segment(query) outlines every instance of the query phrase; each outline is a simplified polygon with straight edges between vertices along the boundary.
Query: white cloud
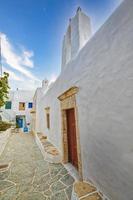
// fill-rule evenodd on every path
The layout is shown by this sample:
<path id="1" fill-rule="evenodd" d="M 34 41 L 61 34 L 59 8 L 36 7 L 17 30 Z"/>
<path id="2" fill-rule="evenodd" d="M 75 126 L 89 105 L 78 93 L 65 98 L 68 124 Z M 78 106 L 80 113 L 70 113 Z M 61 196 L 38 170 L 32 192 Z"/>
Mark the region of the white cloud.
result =
<path id="1" fill-rule="evenodd" d="M 3 72 L 5 72 L 9 73 L 9 80 L 11 80 L 22 81 L 23 79 L 18 76 L 12 71 L 7 69 L 8 68 L 3 67 Z"/>
<path id="2" fill-rule="evenodd" d="M 19 51 L 16 51 L 13 44 L 12 45 L 5 33 L 0 33 L 0 36 L 2 40 L 2 55 L 4 67 L 3 66 L 3 71 L 5 71 L 9 73 L 9 82 L 11 89 L 15 90 L 17 88 L 24 90 L 31 90 L 36 89 L 36 88 L 41 86 L 41 81 L 37 78 L 36 78 L 34 74 L 31 73 L 30 69 L 33 68 L 34 68 L 34 63 L 32 58 L 34 55 L 34 53 L 33 52 L 26 49 L 22 46 L 20 46 Z M 50 84 L 54 82 L 57 78 L 57 75 L 55 74 L 51 74 L 49 77 L 49 82 Z"/>
<path id="3" fill-rule="evenodd" d="M 31 59 L 33 56 L 34 55 L 32 51 L 24 50 L 23 53 L 22 58 L 23 56 L 22 63 L 22 64 L 28 67 L 34 68 L 33 67 L 34 65 L 32 60 Z"/>
<path id="4" fill-rule="evenodd" d="M 15 80 L 10 80 L 9 83 L 11 84 L 9 84 L 12 89 L 12 90 L 16 90 L 17 87 L 19 90 L 35 90 L 36 88 L 41 86 L 41 82 L 39 81 L 37 81 L 29 79 L 24 79 L 19 81 Z"/>
<path id="5" fill-rule="evenodd" d="M 33 65 L 33 61 L 31 59 L 32 55 L 33 57 L 33 52 L 25 50 L 23 51 L 21 55 L 20 55 L 14 50 L 13 46 L 9 41 L 9 40 L 5 34 L 4 33 L 0 33 L 2 50 L 2 56 L 4 60 L 5 64 L 9 65 L 12 68 L 18 71 L 27 77 L 34 80 L 39 80 L 27 69 L 25 68 L 27 67 L 31 67 L 35 66 Z"/>

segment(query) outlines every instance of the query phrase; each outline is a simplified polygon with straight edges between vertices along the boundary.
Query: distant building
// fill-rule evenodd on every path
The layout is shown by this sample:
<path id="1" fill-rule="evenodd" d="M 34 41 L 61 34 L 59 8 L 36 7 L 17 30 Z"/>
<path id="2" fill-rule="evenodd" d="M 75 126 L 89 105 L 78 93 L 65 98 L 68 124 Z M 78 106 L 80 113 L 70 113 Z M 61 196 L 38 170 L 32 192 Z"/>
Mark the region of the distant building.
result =
<path id="1" fill-rule="evenodd" d="M 30 129 L 31 120 L 31 116 L 30 113 L 32 109 L 33 105 L 33 101 L 34 91 L 17 90 L 15 91 L 10 91 L 9 96 L 9 98 L 5 105 L 2 109 L 2 116 L 3 120 L 13 121 L 13 122 L 17 123 L 18 127 L 19 126 L 23 131 L 25 127 L 25 131 L 27 128 Z"/>

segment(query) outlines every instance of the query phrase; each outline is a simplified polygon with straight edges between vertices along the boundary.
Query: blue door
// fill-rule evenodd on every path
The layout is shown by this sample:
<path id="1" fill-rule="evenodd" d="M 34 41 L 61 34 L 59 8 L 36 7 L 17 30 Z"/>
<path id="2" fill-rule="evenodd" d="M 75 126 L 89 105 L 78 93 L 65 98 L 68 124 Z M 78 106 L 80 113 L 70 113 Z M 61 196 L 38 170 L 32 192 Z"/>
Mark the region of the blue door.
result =
<path id="1" fill-rule="evenodd" d="M 21 128 L 23 127 L 23 119 L 19 118 L 17 118 L 16 121 L 20 129 Z"/>

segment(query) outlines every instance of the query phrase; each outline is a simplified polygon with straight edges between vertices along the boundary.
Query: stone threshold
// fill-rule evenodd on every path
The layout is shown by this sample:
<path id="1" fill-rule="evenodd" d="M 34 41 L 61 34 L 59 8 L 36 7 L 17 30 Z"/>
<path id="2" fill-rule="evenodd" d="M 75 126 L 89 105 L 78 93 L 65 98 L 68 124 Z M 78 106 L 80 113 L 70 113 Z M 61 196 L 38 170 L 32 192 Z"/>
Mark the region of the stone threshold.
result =
<path id="1" fill-rule="evenodd" d="M 9 164 L 0 164 L 0 171 L 4 171 L 8 169 L 9 168 Z"/>
<path id="2" fill-rule="evenodd" d="M 102 194 L 101 191 L 98 190 L 92 183 L 80 181 L 78 181 L 74 183 L 73 188 L 71 200 L 110 200 Z"/>
<path id="3" fill-rule="evenodd" d="M 35 135 L 35 140 L 44 157 L 45 160 L 51 163 L 61 163 L 61 157 L 59 152 L 55 146 L 54 148 L 54 145 L 47 140 L 47 137 L 40 133 L 39 133 Z"/>
<path id="4" fill-rule="evenodd" d="M 72 177 L 73 177 L 75 181 L 77 181 L 81 180 L 80 175 L 79 177 L 79 173 L 75 167 L 70 163 L 65 163 L 67 164 L 63 164 L 64 166 Z"/>

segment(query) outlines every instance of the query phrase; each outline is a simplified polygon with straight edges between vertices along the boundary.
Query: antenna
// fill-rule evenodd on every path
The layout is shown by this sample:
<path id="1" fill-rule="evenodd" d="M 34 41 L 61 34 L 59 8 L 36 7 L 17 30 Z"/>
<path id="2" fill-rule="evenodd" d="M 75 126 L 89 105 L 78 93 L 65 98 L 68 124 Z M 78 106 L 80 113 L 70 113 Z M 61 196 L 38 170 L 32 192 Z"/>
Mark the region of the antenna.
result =
<path id="1" fill-rule="evenodd" d="M 0 37 L 0 75 L 2 78 L 2 61 L 1 48 L 1 35 Z"/>

